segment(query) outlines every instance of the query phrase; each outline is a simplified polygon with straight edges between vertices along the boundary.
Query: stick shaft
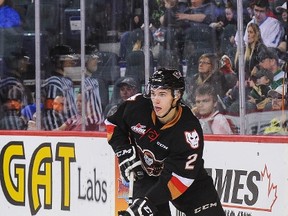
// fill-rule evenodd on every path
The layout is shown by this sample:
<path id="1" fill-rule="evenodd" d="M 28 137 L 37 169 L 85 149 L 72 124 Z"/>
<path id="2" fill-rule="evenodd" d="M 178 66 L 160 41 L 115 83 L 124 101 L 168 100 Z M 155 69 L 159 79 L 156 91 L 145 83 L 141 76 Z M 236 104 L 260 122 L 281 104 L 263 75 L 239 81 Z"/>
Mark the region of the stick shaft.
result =
<path id="1" fill-rule="evenodd" d="M 135 173 L 132 171 L 131 170 L 129 177 L 129 183 L 128 198 L 128 205 L 130 206 L 133 202 L 133 193 L 134 181 L 134 177 Z M 122 210 L 124 211 L 118 211 L 118 216 L 122 216 L 126 215 L 126 211 Z"/>
<path id="2" fill-rule="evenodd" d="M 128 204 L 131 205 L 133 201 L 133 195 L 134 181 L 134 177 L 135 173 L 132 171 L 131 170 L 129 177 L 129 185 L 128 200 Z"/>

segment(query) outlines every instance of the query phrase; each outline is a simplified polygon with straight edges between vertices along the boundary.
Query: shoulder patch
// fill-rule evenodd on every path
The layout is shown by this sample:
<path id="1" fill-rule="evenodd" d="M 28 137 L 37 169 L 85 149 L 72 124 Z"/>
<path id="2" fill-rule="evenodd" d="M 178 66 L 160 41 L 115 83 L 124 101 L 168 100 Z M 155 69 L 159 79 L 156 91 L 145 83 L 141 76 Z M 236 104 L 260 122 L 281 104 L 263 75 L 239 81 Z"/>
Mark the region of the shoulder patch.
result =
<path id="1" fill-rule="evenodd" d="M 185 131 L 184 133 L 186 141 L 191 147 L 193 149 L 195 149 L 199 147 L 199 136 L 196 130 L 192 130 L 194 131 Z"/>

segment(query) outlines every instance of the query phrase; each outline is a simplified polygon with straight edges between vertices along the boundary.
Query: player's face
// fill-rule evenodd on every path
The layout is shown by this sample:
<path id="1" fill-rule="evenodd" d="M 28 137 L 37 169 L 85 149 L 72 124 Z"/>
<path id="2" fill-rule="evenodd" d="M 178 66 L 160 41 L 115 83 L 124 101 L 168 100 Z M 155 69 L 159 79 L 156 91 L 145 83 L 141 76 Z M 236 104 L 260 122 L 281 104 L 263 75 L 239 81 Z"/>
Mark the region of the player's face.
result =
<path id="1" fill-rule="evenodd" d="M 164 120 L 170 120 L 171 116 L 173 117 L 174 115 L 173 111 L 166 116 L 165 116 L 169 111 L 171 108 L 174 99 L 172 96 L 171 90 L 158 88 L 159 89 L 151 89 L 151 99 L 153 106 L 153 108 L 156 114 L 156 116 L 161 118 L 162 117 L 164 116 L 168 118 Z"/>
<path id="2" fill-rule="evenodd" d="M 201 117 L 207 117 L 213 113 L 215 108 L 216 108 L 217 103 L 213 101 L 213 97 L 211 95 L 205 94 L 207 95 L 197 95 L 195 98 L 196 105 L 197 109 L 198 112 Z"/>

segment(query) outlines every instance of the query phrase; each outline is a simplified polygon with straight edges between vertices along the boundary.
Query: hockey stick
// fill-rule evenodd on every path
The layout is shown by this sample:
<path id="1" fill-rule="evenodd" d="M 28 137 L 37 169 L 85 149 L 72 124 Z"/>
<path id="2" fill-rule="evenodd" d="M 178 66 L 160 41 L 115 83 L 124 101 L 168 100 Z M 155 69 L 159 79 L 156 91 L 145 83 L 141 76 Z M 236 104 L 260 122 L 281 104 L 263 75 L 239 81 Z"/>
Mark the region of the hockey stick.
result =
<path id="1" fill-rule="evenodd" d="M 128 199 L 128 205 L 130 206 L 132 204 L 133 200 L 133 193 L 134 181 L 134 177 L 135 173 L 132 171 L 131 170 L 129 177 L 129 184 Z M 122 211 L 118 211 L 118 216 L 123 216 L 127 215 L 125 213 L 126 211 L 124 210 L 120 210 Z"/>

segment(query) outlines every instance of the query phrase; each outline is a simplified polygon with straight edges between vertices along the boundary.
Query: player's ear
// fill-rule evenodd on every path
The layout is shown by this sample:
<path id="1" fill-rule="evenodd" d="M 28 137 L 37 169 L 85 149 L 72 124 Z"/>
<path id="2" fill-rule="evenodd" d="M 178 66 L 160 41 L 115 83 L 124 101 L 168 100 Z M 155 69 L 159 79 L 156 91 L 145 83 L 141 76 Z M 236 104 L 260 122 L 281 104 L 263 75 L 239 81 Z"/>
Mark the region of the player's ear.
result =
<path id="1" fill-rule="evenodd" d="M 174 93 L 174 99 L 177 99 L 175 100 L 180 99 L 181 95 L 182 94 L 178 91 L 180 90 L 175 90 Z"/>

